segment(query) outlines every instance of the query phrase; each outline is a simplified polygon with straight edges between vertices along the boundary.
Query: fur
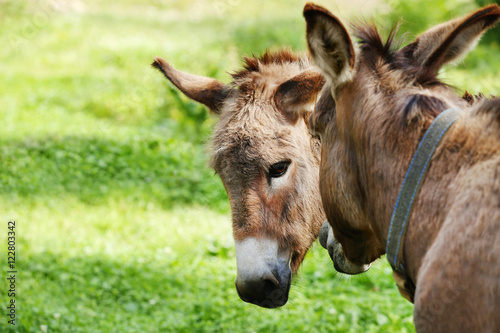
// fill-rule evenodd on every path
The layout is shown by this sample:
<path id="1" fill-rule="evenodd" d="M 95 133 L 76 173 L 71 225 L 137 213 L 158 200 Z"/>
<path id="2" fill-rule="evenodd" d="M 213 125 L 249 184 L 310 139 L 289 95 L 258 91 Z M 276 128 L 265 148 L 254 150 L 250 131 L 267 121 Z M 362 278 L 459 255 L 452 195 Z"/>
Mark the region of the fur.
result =
<path id="1" fill-rule="evenodd" d="M 220 176 L 226 188 L 231 204 L 233 219 L 233 231 L 235 240 L 241 240 L 246 237 L 276 237 L 279 241 L 281 247 L 292 247 L 292 270 L 296 272 L 308 249 L 317 237 L 324 217 L 318 187 L 319 141 L 309 135 L 307 122 L 308 112 L 303 112 L 301 117 L 292 123 L 288 117 L 285 110 L 281 109 L 274 98 L 279 87 L 290 84 L 294 78 L 312 67 L 307 57 L 300 57 L 286 50 L 275 53 L 266 53 L 258 58 L 246 58 L 244 69 L 233 74 L 234 81 L 230 85 L 235 89 L 235 93 L 225 104 L 215 128 L 210 142 L 211 152 L 211 166 Z M 276 191 L 273 187 L 272 180 L 266 173 L 271 165 L 285 160 L 292 162 L 288 171 L 291 175 L 289 182 Z M 316 74 L 317 86 L 310 86 L 308 91 L 316 91 L 315 94 L 304 94 L 312 96 L 301 103 L 297 103 L 296 108 L 302 111 L 323 85 L 322 77 Z M 295 95 L 301 96 L 296 90 Z"/>
<path id="2" fill-rule="evenodd" d="M 417 332 L 497 332 L 500 328 L 500 195 L 500 99 L 481 98 L 477 101 L 468 93 L 462 98 L 438 79 L 437 72 L 441 66 L 465 55 L 475 44 L 482 33 L 500 18 L 500 7 L 492 5 L 464 17 L 440 25 L 419 36 L 416 41 L 401 49 L 394 47 L 394 31 L 384 45 L 374 25 L 355 26 L 355 34 L 361 41 L 351 79 L 340 82 L 333 97 L 336 110 L 316 108 L 310 124 L 322 140 L 322 155 L 320 169 L 320 187 L 326 214 L 336 239 L 341 243 L 346 258 L 354 264 L 368 264 L 384 254 L 391 214 L 400 188 L 412 157 L 425 132 L 438 114 L 449 108 L 463 108 L 461 115 L 446 134 L 434 155 L 411 214 L 404 247 L 404 261 L 407 275 L 416 284 L 414 319 Z M 308 26 L 316 26 L 315 18 L 322 19 L 322 12 L 306 16 Z M 329 94 L 331 89 L 325 88 L 322 94 Z M 310 47 L 315 47 L 314 42 L 308 40 Z M 344 29 L 334 25 L 329 29 Z"/>
<path id="3" fill-rule="evenodd" d="M 233 81 L 226 85 L 214 79 L 202 77 L 178 71 L 158 56 L 153 64 L 178 88 L 189 97 L 209 107 L 218 117 L 210 142 L 210 165 L 220 177 L 228 194 L 232 212 L 233 233 L 236 244 L 240 244 L 247 239 L 276 241 L 281 253 L 287 253 L 290 257 L 284 264 L 296 273 L 307 251 L 317 237 L 325 217 L 318 188 L 320 144 L 318 139 L 311 137 L 308 131 L 308 117 L 324 81 L 322 75 L 312 65 L 308 57 L 284 49 L 273 52 L 267 52 L 259 57 L 245 57 L 243 68 L 232 75 Z M 271 276 L 267 282 L 258 276 L 259 283 L 271 282 L 281 290 L 286 290 L 285 298 L 276 299 L 248 300 L 253 303 L 267 307 L 281 306 L 286 302 L 288 295 L 285 282 L 290 286 L 289 276 Z M 281 162 L 289 163 L 288 169 L 282 177 L 271 177 L 269 171 L 272 165 Z M 243 275 L 244 266 L 251 264 L 238 262 L 238 271 Z M 287 272 L 283 269 L 271 267 L 267 275 L 276 274 L 275 270 Z M 254 260 L 267 260 L 264 253 Z M 246 285 L 256 286 L 255 280 Z M 241 253 L 240 258 L 249 257 Z M 254 267 L 247 267 L 255 272 Z"/>

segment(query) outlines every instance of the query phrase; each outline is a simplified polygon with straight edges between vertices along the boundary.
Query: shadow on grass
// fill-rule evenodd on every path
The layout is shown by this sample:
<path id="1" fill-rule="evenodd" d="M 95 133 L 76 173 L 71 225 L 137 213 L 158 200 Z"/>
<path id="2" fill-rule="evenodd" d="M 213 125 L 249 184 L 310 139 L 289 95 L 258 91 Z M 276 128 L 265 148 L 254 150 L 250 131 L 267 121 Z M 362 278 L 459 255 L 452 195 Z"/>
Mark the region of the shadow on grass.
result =
<path id="1" fill-rule="evenodd" d="M 45 252 L 40 254 L 24 255 L 18 266 L 20 277 L 18 284 L 19 290 L 16 299 L 18 306 L 18 332 L 39 332 L 41 327 L 46 325 L 49 332 L 165 332 L 216 331 L 224 319 L 228 317 L 227 310 L 233 307 L 230 303 L 238 300 L 231 282 L 232 277 L 222 272 L 225 278 L 206 278 L 216 274 L 213 267 L 188 265 L 185 260 L 174 255 L 170 259 L 149 257 L 145 258 L 111 258 L 107 256 L 94 255 L 71 257 L 63 257 L 59 254 Z M 5 321 L 1 321 L 0 332 L 9 331 Z"/>
<path id="2" fill-rule="evenodd" d="M 98 203 L 107 197 L 119 196 L 136 203 L 154 202 L 165 208 L 169 208 L 177 204 L 191 204 L 208 205 L 215 208 L 226 209 L 227 197 L 219 178 L 207 166 L 206 154 L 203 147 L 187 142 L 177 141 L 172 139 L 135 137 L 125 141 L 118 141 L 96 138 L 65 137 L 67 138 L 49 138 L 41 140 L 28 140 L 21 142 L 0 142 L 0 149 L 0 194 L 13 198 L 56 197 L 68 194 L 76 197 L 82 201 L 91 204 Z"/>

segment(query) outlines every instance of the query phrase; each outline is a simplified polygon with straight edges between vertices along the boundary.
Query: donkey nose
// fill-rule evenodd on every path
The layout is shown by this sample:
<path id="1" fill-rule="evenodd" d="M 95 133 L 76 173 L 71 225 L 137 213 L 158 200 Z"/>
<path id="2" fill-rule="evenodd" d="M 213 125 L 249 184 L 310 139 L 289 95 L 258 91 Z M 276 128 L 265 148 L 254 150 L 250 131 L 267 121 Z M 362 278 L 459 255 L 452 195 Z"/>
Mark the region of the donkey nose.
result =
<path id="1" fill-rule="evenodd" d="M 235 282 L 236 288 L 240 297 L 243 301 L 267 308 L 274 308 L 282 306 L 287 302 L 291 276 L 291 269 L 286 276 L 282 276 L 280 280 L 279 273 L 276 277 L 270 270 L 260 276 L 237 278 Z"/>
<path id="2" fill-rule="evenodd" d="M 243 280 L 236 280 L 236 286 L 239 292 L 245 296 L 248 296 L 254 298 L 256 297 L 264 299 L 269 297 L 273 292 L 275 290 L 280 288 L 280 284 L 277 278 L 270 272 L 260 277 L 251 278 L 247 278 Z"/>
<path id="3" fill-rule="evenodd" d="M 282 306 L 287 303 L 292 276 L 292 272 L 290 266 L 291 254 L 289 249 L 280 249 L 277 240 L 273 239 L 249 237 L 241 241 L 235 241 L 235 247 L 237 266 L 237 277 L 235 282 L 236 288 L 240 297 L 243 301 L 267 308 L 274 308 Z"/>

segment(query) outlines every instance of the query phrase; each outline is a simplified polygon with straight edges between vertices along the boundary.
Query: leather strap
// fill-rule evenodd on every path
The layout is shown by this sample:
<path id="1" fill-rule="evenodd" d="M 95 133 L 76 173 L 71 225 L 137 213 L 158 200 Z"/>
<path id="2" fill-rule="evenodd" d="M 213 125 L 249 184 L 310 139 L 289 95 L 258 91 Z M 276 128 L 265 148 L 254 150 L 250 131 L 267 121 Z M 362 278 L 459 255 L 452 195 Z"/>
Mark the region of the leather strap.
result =
<path id="1" fill-rule="evenodd" d="M 460 114 L 461 110 L 457 109 L 447 109 L 437 117 L 426 132 L 418 147 L 409 167 L 402 185 L 399 194 L 392 216 L 388 236 L 386 249 L 388 261 L 394 270 L 403 273 L 408 281 L 402 261 L 402 255 L 404 240 L 413 203 L 418 194 L 423 179 L 425 175 L 432 157 L 443 136 Z"/>

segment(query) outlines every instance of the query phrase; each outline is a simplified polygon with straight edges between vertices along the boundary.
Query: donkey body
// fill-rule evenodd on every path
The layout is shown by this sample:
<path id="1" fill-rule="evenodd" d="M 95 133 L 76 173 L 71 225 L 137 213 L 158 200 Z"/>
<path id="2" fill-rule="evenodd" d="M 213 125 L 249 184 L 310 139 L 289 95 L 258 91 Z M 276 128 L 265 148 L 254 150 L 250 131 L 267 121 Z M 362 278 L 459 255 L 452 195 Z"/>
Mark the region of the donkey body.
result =
<path id="1" fill-rule="evenodd" d="M 408 222 L 403 258 L 407 280 L 416 286 L 414 297 L 414 322 L 418 332 L 498 332 L 500 328 L 500 99 L 483 99 L 470 106 L 451 89 L 437 79 L 438 70 L 445 64 L 462 56 L 475 45 L 482 33 L 500 18 L 500 7 L 488 6 L 466 16 L 434 27 L 400 50 L 394 41 L 395 29 L 384 44 L 374 25 L 354 25 L 355 35 L 360 41 L 356 48 L 347 30 L 338 19 L 321 7 L 307 3 L 304 13 L 307 23 L 307 37 L 310 50 L 327 81 L 321 99 L 330 96 L 329 109 L 318 105 L 310 122 L 312 131 L 320 136 L 322 144 L 320 168 L 320 190 L 327 217 L 338 245 L 333 251 L 355 266 L 368 265 L 385 253 L 391 215 L 406 172 L 420 141 L 435 118 L 449 107 L 462 109 L 460 116 L 446 133 L 430 161 L 429 168 L 414 203 Z"/>
<path id="2" fill-rule="evenodd" d="M 267 52 L 260 57 L 245 58 L 244 69 L 232 75 L 233 82 L 226 85 L 214 79 L 187 74 L 176 70 L 163 59 L 157 57 L 152 65 L 162 71 L 167 78 L 188 97 L 209 107 L 212 113 L 219 117 L 211 141 L 211 166 L 221 178 L 227 192 L 231 206 L 237 265 L 236 288 L 241 299 L 263 307 L 272 308 L 284 305 L 287 301 L 292 277 L 296 272 L 308 249 L 317 237 L 322 223 L 325 219 L 318 187 L 320 145 L 318 140 L 310 136 L 308 129 L 309 114 L 324 83 L 321 74 L 311 66 L 307 57 L 298 56 L 287 50 L 276 52 Z"/>

